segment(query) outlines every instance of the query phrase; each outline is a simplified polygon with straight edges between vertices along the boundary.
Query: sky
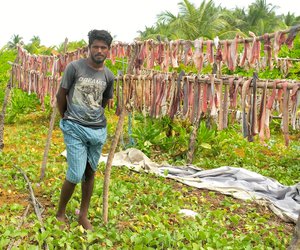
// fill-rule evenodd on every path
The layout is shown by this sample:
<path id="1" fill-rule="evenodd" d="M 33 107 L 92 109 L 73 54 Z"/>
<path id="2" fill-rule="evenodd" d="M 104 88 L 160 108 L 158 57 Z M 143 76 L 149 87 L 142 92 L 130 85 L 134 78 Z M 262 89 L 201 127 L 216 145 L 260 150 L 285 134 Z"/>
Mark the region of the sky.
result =
<path id="1" fill-rule="evenodd" d="M 163 12 L 168 11 L 176 15 L 179 11 L 178 3 L 182 0 L 87 0 L 83 1 L 73 0 L 1 0 L 0 29 L 0 48 L 6 44 L 15 35 L 20 35 L 25 43 L 29 43 L 31 38 L 35 36 L 40 37 L 42 45 L 49 46 L 58 45 L 64 42 L 66 37 L 70 41 L 87 40 L 87 34 L 92 29 L 104 29 L 109 31 L 113 36 L 115 41 L 132 42 L 139 35 L 138 31 L 144 31 L 146 27 L 150 27 L 154 25 L 157 20 L 157 15 Z M 278 6 L 275 13 L 282 14 L 293 13 L 297 16 L 300 16 L 300 5 L 294 0 L 267 0 L 267 3 L 272 3 L 273 6 Z M 230 9 L 237 7 L 244 8 L 256 0 L 238 0 L 230 1 L 214 0 L 215 4 Z M 202 0 L 189 0 L 198 8 Z"/>

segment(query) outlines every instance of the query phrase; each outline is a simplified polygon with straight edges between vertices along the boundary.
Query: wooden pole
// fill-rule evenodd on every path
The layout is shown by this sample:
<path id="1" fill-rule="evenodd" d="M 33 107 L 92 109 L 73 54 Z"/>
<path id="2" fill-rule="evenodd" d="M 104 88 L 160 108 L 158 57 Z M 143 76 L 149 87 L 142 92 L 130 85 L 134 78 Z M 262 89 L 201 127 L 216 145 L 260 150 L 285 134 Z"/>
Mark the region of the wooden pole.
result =
<path id="1" fill-rule="evenodd" d="M 276 89 L 282 89 L 282 83 L 286 82 L 288 83 L 287 88 L 288 90 L 292 89 L 296 84 L 300 85 L 300 81 L 296 81 L 289 79 L 274 79 L 272 80 L 268 80 L 267 84 L 267 88 L 269 89 L 273 89 L 273 82 L 276 81 L 278 82 L 276 86 Z M 239 80 L 237 79 L 242 78 L 246 81 L 248 79 L 247 77 L 237 76 L 220 76 L 219 78 L 215 78 L 214 83 L 216 84 L 220 84 L 222 80 L 222 85 L 229 85 L 229 78 L 234 77 L 234 81 Z M 208 82 L 210 85 L 209 77 L 208 79 L 209 74 L 205 75 L 196 75 L 198 76 L 197 81 L 200 83 L 204 83 Z M 267 80 L 265 79 L 258 79 L 256 82 L 256 87 L 259 88 L 265 88 L 265 85 Z M 184 76 L 189 80 L 193 80 L 195 76 L 194 75 Z M 131 79 L 136 80 L 138 80 L 138 75 L 133 75 L 132 74 Z M 147 80 L 152 80 L 152 78 L 148 76 L 144 78 Z M 121 79 L 124 77 L 118 77 L 115 79 Z M 238 85 L 242 86 L 244 82 L 242 82 Z M 168 79 L 172 79 L 170 75 Z M 252 83 L 251 82 L 250 87 L 252 87 Z M 130 77 L 129 75 L 126 77 Z"/>
<path id="2" fill-rule="evenodd" d="M 40 177 L 40 181 L 42 181 L 44 177 L 46 168 L 49 151 L 51 143 L 52 134 L 57 113 L 57 107 L 56 100 L 54 103 L 53 110 L 51 115 L 50 122 L 47 139 L 46 142 L 43 158 L 41 169 Z M 64 54 L 66 53 L 68 40 L 69 39 L 65 38 L 64 45 Z"/>
<path id="3" fill-rule="evenodd" d="M 45 147 L 44 152 L 42 164 L 40 176 L 40 181 L 42 181 L 45 175 L 45 171 L 47 163 L 48 156 L 51 143 L 52 133 L 54 128 L 55 118 L 56 120 L 57 110 L 56 103 L 55 101 L 54 105 L 50 120 L 50 123 L 48 133 Z"/>
<path id="4" fill-rule="evenodd" d="M 199 127 L 199 126 L 201 122 L 202 114 L 199 116 L 199 120 L 197 117 L 193 123 L 193 129 L 190 135 L 189 141 L 189 145 L 187 155 L 187 162 L 188 164 L 192 164 L 193 159 L 194 155 L 196 140 Z M 212 70 L 212 74 L 215 75 L 217 75 L 217 77 L 221 78 L 221 70 L 220 63 L 218 66 L 215 62 Z M 223 83 L 223 81 L 219 81 L 222 83 Z M 198 78 L 197 79 L 198 81 Z"/>
<path id="5" fill-rule="evenodd" d="M 14 75 L 13 74 L 13 70 L 11 70 L 11 75 L 6 87 L 4 99 L 2 109 L 0 116 L 0 151 L 2 151 L 4 147 L 4 123 L 6 112 L 6 110 L 10 94 L 12 87 L 12 83 Z M 7 62 L 13 67 L 14 64 L 18 61 L 18 57 L 16 57 L 13 63 L 9 61 Z"/>
<path id="6" fill-rule="evenodd" d="M 193 158 L 194 157 L 195 145 L 198 131 L 201 120 L 201 116 L 198 120 L 197 118 L 195 122 L 193 125 L 193 129 L 190 135 L 189 144 L 187 155 L 187 162 L 188 164 L 192 164 Z"/>
<path id="7" fill-rule="evenodd" d="M 6 87 L 4 99 L 2 109 L 0 116 L 0 151 L 2 151 L 4 147 L 4 123 L 6 111 L 7 106 L 11 90 L 12 86 L 12 80 L 13 74 L 11 70 L 11 76 L 8 82 Z"/>
<path id="8" fill-rule="evenodd" d="M 103 220 L 104 224 L 108 224 L 108 204 L 109 188 L 110 178 L 112 163 L 114 157 L 114 153 L 116 149 L 119 139 L 121 132 L 122 134 L 123 128 L 124 120 L 126 113 L 126 111 L 124 105 L 122 105 L 121 110 L 121 111 L 115 133 L 111 146 L 108 157 L 106 165 L 104 180 L 103 189 Z M 130 61 L 128 65 L 127 71 L 128 75 L 133 73 L 133 67 L 136 55 L 137 55 L 137 51 L 134 51 L 131 55 Z"/>
<path id="9" fill-rule="evenodd" d="M 108 224 L 108 207 L 109 187 L 111 170 L 112 162 L 114 157 L 114 153 L 118 143 L 120 135 L 123 129 L 124 120 L 126 111 L 125 110 L 123 106 L 120 114 L 118 122 L 113 140 L 110 149 L 106 164 L 105 174 L 104 178 L 103 195 L 103 218 L 104 224 Z"/>

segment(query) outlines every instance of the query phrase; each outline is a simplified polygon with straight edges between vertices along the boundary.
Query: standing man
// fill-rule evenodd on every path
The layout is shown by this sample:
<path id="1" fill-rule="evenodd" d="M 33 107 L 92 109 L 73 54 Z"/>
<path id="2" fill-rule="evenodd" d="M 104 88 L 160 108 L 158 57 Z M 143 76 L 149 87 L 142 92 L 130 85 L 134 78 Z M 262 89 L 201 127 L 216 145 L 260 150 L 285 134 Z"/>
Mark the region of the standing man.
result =
<path id="1" fill-rule="evenodd" d="M 104 114 L 104 110 L 109 100 L 113 98 L 113 94 L 114 74 L 103 64 L 108 55 L 113 38 L 106 30 L 91 30 L 88 34 L 88 44 L 89 54 L 87 58 L 76 60 L 68 64 L 66 68 L 58 91 L 56 96 L 58 109 L 62 118 L 60 121 L 60 127 L 63 133 L 66 146 L 68 167 L 65 180 L 62 187 L 58 209 L 56 217 L 59 221 L 66 222 L 66 207 L 74 191 L 75 185 L 81 181 L 81 188 L 82 194 L 80 210 L 78 221 L 86 230 L 91 230 L 92 226 L 88 218 L 88 210 L 93 189 L 94 183 L 94 177 L 103 146 L 106 140 L 107 133 L 106 126 L 106 119 Z"/>

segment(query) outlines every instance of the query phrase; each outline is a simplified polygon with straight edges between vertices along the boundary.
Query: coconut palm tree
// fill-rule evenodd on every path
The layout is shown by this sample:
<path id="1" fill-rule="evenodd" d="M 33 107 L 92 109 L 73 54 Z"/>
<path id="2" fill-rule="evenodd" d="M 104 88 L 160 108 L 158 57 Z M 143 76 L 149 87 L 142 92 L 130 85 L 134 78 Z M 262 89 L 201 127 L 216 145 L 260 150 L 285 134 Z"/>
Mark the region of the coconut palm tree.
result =
<path id="1" fill-rule="evenodd" d="M 159 39 L 163 41 L 164 41 L 169 38 L 169 39 L 173 36 L 173 32 L 169 27 L 169 26 L 162 22 L 157 22 L 155 26 L 147 27 L 145 27 L 145 31 L 138 31 L 139 35 L 139 37 L 141 40 L 152 39 Z"/>
<path id="2" fill-rule="evenodd" d="M 287 14 L 282 16 L 283 21 L 287 27 L 293 26 L 298 24 L 299 26 L 300 22 L 300 16 L 295 16 L 295 14 L 293 13 L 288 12 Z"/>
<path id="3" fill-rule="evenodd" d="M 74 41 L 70 42 L 67 43 L 67 51 L 73 51 L 79 48 L 85 47 L 87 45 L 86 41 L 82 39 L 83 40 L 78 41 Z M 58 53 L 63 53 L 65 49 L 65 42 L 62 43 L 57 46 L 55 46 Z"/>
<path id="4" fill-rule="evenodd" d="M 177 16 L 167 11 L 162 13 L 158 15 L 158 20 L 168 25 L 173 34 L 173 38 L 177 38 L 188 39 L 192 40 L 201 37 L 211 39 L 228 28 L 228 23 L 225 18 L 222 14 L 220 6 L 216 6 L 213 0 L 203 0 L 198 8 L 193 4 L 187 0 L 183 0 L 183 1 L 179 3 L 179 13 Z"/>
<path id="5" fill-rule="evenodd" d="M 38 48 L 40 46 L 41 42 L 41 40 L 39 36 L 33 36 L 30 40 L 32 44 L 35 44 Z"/>
<path id="6" fill-rule="evenodd" d="M 221 8 L 221 14 L 226 23 L 226 28 L 218 32 L 218 37 L 223 40 L 228 39 L 233 39 L 237 34 L 242 37 L 247 37 L 249 36 L 247 28 L 247 20 L 246 22 L 247 13 L 245 9 L 237 7 L 233 10 L 229 10 L 225 8 Z"/>
<path id="7" fill-rule="evenodd" d="M 85 47 L 87 45 L 86 41 L 82 39 L 83 40 L 77 41 L 72 41 L 67 44 L 67 51 L 73 51 L 79 48 Z"/>
<path id="8" fill-rule="evenodd" d="M 246 16 L 246 24 L 245 29 L 253 32 L 257 35 L 261 35 L 265 33 L 269 33 L 281 27 L 282 22 L 281 22 L 279 17 L 277 16 L 276 15 L 275 11 L 278 7 L 266 2 L 266 0 L 257 0 L 249 6 L 247 15 Z"/>
<path id="9" fill-rule="evenodd" d="M 39 54 L 39 50 L 41 46 L 41 40 L 39 36 L 34 36 L 30 39 L 31 43 L 25 45 L 24 47 L 29 53 L 34 54 Z"/>
<path id="10" fill-rule="evenodd" d="M 10 49 L 16 49 L 17 45 L 19 44 L 23 45 L 24 44 L 23 39 L 22 37 L 17 34 L 14 34 L 11 39 L 12 40 L 7 43 L 7 47 Z"/>

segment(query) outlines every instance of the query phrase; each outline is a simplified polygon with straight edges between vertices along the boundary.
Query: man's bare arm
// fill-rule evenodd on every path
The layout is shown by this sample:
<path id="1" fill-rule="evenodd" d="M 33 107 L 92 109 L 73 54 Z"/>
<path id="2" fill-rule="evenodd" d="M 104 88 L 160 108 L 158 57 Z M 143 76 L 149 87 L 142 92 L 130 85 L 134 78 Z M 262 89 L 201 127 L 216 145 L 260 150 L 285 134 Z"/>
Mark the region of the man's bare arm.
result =
<path id="1" fill-rule="evenodd" d="M 63 119 L 64 115 L 64 114 L 67 108 L 67 100 L 66 95 L 67 97 L 68 90 L 61 87 L 60 87 L 56 95 L 57 102 L 57 106 L 60 114 Z"/>
<path id="2" fill-rule="evenodd" d="M 113 108 L 113 103 L 114 105 L 113 99 L 111 99 L 103 98 L 102 102 L 102 106 L 104 109 L 107 105 L 108 109 Z"/>

